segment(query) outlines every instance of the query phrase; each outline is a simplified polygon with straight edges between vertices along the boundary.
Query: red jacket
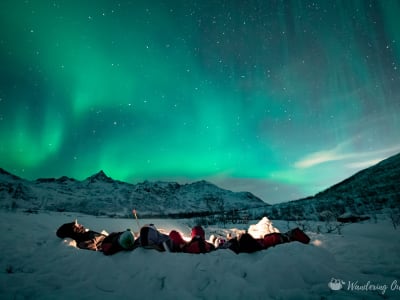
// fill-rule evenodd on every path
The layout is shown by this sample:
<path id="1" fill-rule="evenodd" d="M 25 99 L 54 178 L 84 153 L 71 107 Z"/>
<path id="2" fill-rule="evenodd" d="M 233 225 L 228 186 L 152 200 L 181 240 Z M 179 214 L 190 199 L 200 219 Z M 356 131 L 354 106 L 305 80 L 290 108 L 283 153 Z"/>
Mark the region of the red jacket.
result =
<path id="1" fill-rule="evenodd" d="M 182 248 L 182 252 L 197 254 L 202 253 L 207 253 L 211 251 L 215 250 L 215 246 L 208 242 L 203 239 L 203 238 L 196 236 Z"/>
<path id="2" fill-rule="evenodd" d="M 169 236 L 174 245 L 173 247 L 173 251 L 176 252 L 181 252 L 197 254 L 202 253 L 206 253 L 215 250 L 215 247 L 204 239 L 204 236 L 194 236 L 190 242 L 186 242 L 182 237 L 179 232 L 178 232 L 174 230 L 170 232 Z"/>

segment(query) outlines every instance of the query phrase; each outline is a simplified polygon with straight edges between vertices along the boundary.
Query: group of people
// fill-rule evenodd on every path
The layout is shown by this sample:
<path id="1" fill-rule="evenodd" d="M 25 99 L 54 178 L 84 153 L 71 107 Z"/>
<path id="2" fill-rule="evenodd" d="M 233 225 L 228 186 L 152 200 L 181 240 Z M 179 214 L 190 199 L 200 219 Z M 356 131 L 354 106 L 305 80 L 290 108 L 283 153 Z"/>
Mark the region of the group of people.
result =
<path id="1" fill-rule="evenodd" d="M 262 250 L 284 243 L 296 241 L 306 244 L 310 243 L 310 238 L 299 228 L 292 229 L 285 233 L 280 233 L 276 232 L 267 234 L 262 238 L 255 238 L 248 233 L 244 233 L 234 237 L 223 238 L 211 236 L 209 241 L 206 240 L 204 229 L 200 226 L 193 227 L 191 231 L 191 241 L 186 241 L 178 231 L 172 230 L 168 235 L 161 232 L 152 224 L 145 225 L 140 228 L 139 236 L 135 238 L 134 233 L 130 230 L 105 234 L 87 229 L 76 221 L 64 224 L 58 228 L 56 234 L 60 239 L 69 238 L 74 239 L 78 248 L 104 252 L 105 255 L 111 255 L 121 251 L 131 251 L 139 247 L 161 251 L 192 253 L 196 254 L 203 253 L 207 253 L 219 249 L 229 249 L 236 253 L 250 253 Z"/>

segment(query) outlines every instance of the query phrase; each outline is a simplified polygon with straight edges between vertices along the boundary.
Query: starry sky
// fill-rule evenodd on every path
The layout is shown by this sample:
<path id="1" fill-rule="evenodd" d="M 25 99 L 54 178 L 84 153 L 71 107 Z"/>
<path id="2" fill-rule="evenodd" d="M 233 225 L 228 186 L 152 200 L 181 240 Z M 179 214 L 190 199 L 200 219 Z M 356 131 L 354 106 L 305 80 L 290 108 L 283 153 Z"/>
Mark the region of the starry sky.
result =
<path id="1" fill-rule="evenodd" d="M 133 183 L 149 180 L 177 181 L 183 183 L 204 179 L 234 191 L 249 191 L 271 204 L 312 195 L 400 151 L 400 2 L 392 0 L 283 1 L 273 0 L 246 1 L 170 0 L 159 1 L 65 0 L 2 0 L 0 4 L 0 167 L 26 179 L 67 176 L 81 180 L 101 170 L 113 178 Z"/>

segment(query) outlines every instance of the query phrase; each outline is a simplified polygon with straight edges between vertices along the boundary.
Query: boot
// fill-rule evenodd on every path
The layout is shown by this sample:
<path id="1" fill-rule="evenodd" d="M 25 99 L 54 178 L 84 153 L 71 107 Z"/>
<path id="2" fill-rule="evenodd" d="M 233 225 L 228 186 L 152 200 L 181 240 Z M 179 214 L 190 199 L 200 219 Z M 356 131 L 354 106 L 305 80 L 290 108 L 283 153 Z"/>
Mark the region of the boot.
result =
<path id="1" fill-rule="evenodd" d="M 296 241 L 300 242 L 304 244 L 308 244 L 310 242 L 310 238 L 299 228 L 295 228 L 287 232 L 286 235 L 289 239 L 291 241 Z"/>

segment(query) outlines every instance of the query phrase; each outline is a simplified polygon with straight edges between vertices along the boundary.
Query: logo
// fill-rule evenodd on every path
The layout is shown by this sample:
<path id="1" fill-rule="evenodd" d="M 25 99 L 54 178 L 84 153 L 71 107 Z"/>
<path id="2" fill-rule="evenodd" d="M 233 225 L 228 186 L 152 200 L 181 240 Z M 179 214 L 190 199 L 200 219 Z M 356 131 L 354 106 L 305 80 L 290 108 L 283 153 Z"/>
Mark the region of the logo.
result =
<path id="1" fill-rule="evenodd" d="M 332 278 L 330 282 L 328 283 L 328 287 L 332 290 L 337 291 L 342 289 L 344 284 L 346 283 L 343 280 L 339 279 Z"/>
<path id="2" fill-rule="evenodd" d="M 397 280 L 393 280 L 391 284 L 385 283 L 377 283 L 369 280 L 363 283 L 357 280 L 353 281 L 348 281 L 347 283 L 341 279 L 331 278 L 331 280 L 328 284 L 329 288 L 334 291 L 345 290 L 349 291 L 370 292 L 379 292 L 384 296 L 387 290 L 400 292 L 400 284 Z"/>

